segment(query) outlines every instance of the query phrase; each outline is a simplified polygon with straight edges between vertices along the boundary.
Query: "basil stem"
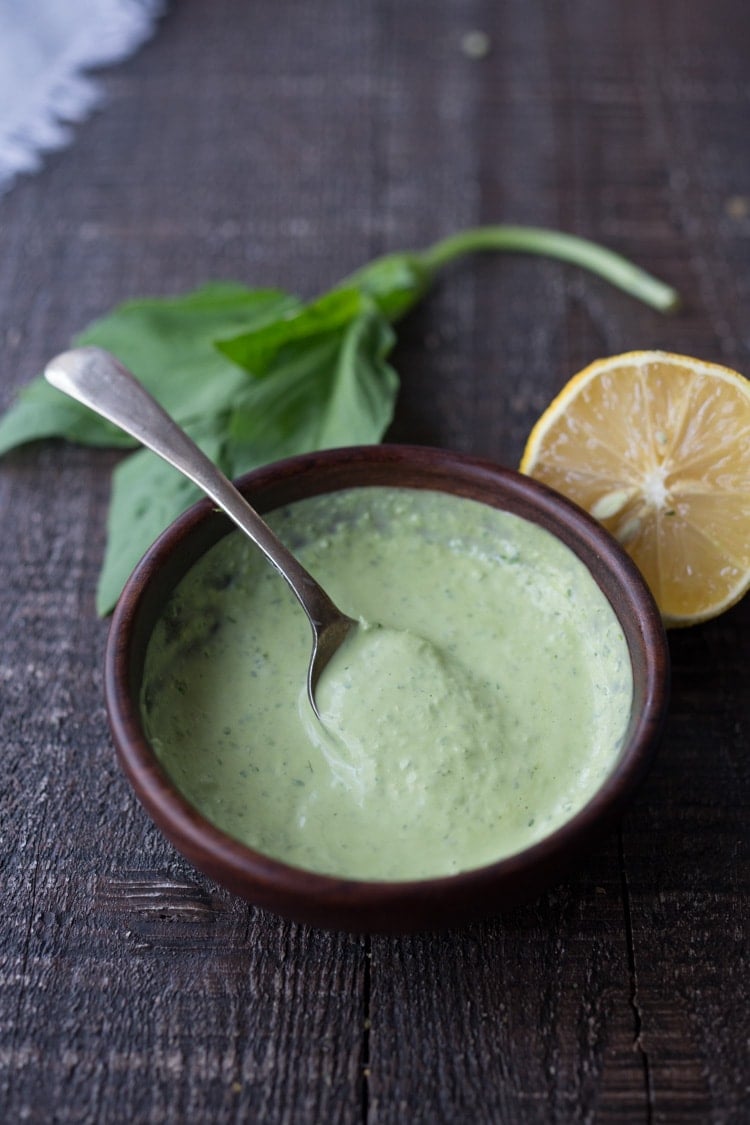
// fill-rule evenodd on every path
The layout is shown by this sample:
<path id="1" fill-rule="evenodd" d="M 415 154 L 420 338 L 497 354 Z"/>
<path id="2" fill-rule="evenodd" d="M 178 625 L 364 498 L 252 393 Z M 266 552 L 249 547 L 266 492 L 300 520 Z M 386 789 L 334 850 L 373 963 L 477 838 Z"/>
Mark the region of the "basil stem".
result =
<path id="1" fill-rule="evenodd" d="M 494 225 L 468 229 L 446 237 L 418 255 L 423 265 L 430 271 L 437 271 L 455 259 L 474 251 L 515 251 L 552 257 L 575 264 L 599 275 L 611 283 L 657 310 L 664 312 L 672 311 L 679 306 L 679 295 L 674 289 L 635 265 L 626 258 L 587 239 L 554 230 L 535 227 L 504 225 Z"/>

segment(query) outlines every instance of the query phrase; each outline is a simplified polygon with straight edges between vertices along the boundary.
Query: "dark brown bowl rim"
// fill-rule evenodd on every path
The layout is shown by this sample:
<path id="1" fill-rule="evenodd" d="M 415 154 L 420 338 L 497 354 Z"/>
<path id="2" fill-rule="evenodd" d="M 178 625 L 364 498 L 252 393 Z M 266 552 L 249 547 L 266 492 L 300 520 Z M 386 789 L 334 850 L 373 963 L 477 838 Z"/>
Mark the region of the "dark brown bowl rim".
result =
<path id="1" fill-rule="evenodd" d="M 184 799 L 159 764 L 142 730 L 138 702 L 142 653 L 151 627 L 155 582 L 171 588 L 205 550 L 233 528 L 209 500 L 200 501 L 167 528 L 142 559 L 125 586 L 111 623 L 105 658 L 105 694 L 110 725 L 119 760 L 143 806 L 160 829 L 195 866 L 247 900 L 292 919 L 337 929 L 397 932 L 456 924 L 500 910 L 545 887 L 597 832 L 619 815 L 650 766 L 665 718 L 669 692 L 669 655 L 661 616 L 640 573 L 615 539 L 577 505 L 531 478 L 488 461 L 455 452 L 421 446 L 383 445 L 351 447 L 302 455 L 268 465 L 238 479 L 238 487 L 261 512 L 295 499 L 340 488 L 384 484 L 433 488 L 472 498 L 524 515 L 552 531 L 584 561 L 620 619 L 630 649 L 636 697 L 626 745 L 615 768 L 589 802 L 555 832 L 525 850 L 486 866 L 445 877 L 405 882 L 372 882 L 338 878 L 299 869 L 259 853 L 219 830 Z"/>

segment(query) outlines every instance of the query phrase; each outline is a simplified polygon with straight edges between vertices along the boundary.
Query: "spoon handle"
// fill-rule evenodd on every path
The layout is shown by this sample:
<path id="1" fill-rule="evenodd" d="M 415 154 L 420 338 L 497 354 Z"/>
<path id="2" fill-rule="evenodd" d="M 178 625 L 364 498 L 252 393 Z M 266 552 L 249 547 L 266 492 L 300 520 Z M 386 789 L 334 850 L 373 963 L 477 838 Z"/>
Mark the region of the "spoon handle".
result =
<path id="1" fill-rule="evenodd" d="M 308 616 L 316 634 L 332 620 L 341 617 L 341 613 L 318 583 L 284 545 L 234 486 L 166 412 L 129 370 L 104 349 L 90 346 L 71 350 L 58 356 L 47 365 L 44 374 L 50 384 L 85 405 L 135 438 L 177 469 L 202 489 L 254 542 L 287 582 Z"/>

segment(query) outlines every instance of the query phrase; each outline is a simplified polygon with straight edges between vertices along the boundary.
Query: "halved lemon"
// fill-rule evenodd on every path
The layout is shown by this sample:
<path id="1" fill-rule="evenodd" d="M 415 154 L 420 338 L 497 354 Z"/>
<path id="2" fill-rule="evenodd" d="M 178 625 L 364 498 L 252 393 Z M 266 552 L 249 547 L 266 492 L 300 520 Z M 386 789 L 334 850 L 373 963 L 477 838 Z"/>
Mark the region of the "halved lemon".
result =
<path id="1" fill-rule="evenodd" d="M 731 369 L 688 357 L 657 351 L 639 351 L 596 361 L 572 378 L 532 428 L 519 469 L 575 500 L 614 534 L 637 564 L 653 592 L 667 626 L 689 625 L 714 617 L 738 601 L 750 586 L 750 381 Z"/>

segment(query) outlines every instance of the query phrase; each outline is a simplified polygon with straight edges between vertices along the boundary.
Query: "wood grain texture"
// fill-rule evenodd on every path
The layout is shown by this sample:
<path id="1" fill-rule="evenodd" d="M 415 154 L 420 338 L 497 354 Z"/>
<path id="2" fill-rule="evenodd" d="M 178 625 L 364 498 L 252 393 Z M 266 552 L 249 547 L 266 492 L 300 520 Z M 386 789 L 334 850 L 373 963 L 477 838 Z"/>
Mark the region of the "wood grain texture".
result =
<path id="1" fill-rule="evenodd" d="M 624 823 L 567 881 L 533 904 L 464 931 L 399 939 L 357 939 L 294 926 L 232 900 L 181 860 L 147 821 L 114 764 L 102 705 L 100 672 L 106 626 L 94 616 L 93 591 L 101 559 L 111 454 L 49 444 L 16 452 L 0 463 L 0 879 L 5 907 L 0 934 L 0 1120 L 11 1122 L 470 1122 L 741 1123 L 750 1100 L 747 991 L 750 602 L 705 626 L 672 637 L 673 704 L 661 755 Z M 573 371 L 597 356 L 638 347 L 667 347 L 750 370 L 750 147 L 750 7 L 741 0 L 584 0 L 535 6 L 522 0 L 336 0 L 238 3 L 186 0 L 171 7 L 157 36 L 135 58 L 103 75 L 109 105 L 76 130 L 76 141 L 0 201 L 0 409 L 84 323 L 128 295 L 178 292 L 214 276 L 315 294 L 377 252 L 425 243 L 462 226 L 498 220 L 556 226 L 609 243 L 681 289 L 683 310 L 667 320 L 576 269 L 533 258 L 480 259 L 452 267 L 426 304 L 402 325 L 395 360 L 404 382 L 391 438 L 445 445 L 516 464 L 532 420 Z M 486 58 L 467 57 L 461 38 L 475 28 L 491 36 Z"/>

